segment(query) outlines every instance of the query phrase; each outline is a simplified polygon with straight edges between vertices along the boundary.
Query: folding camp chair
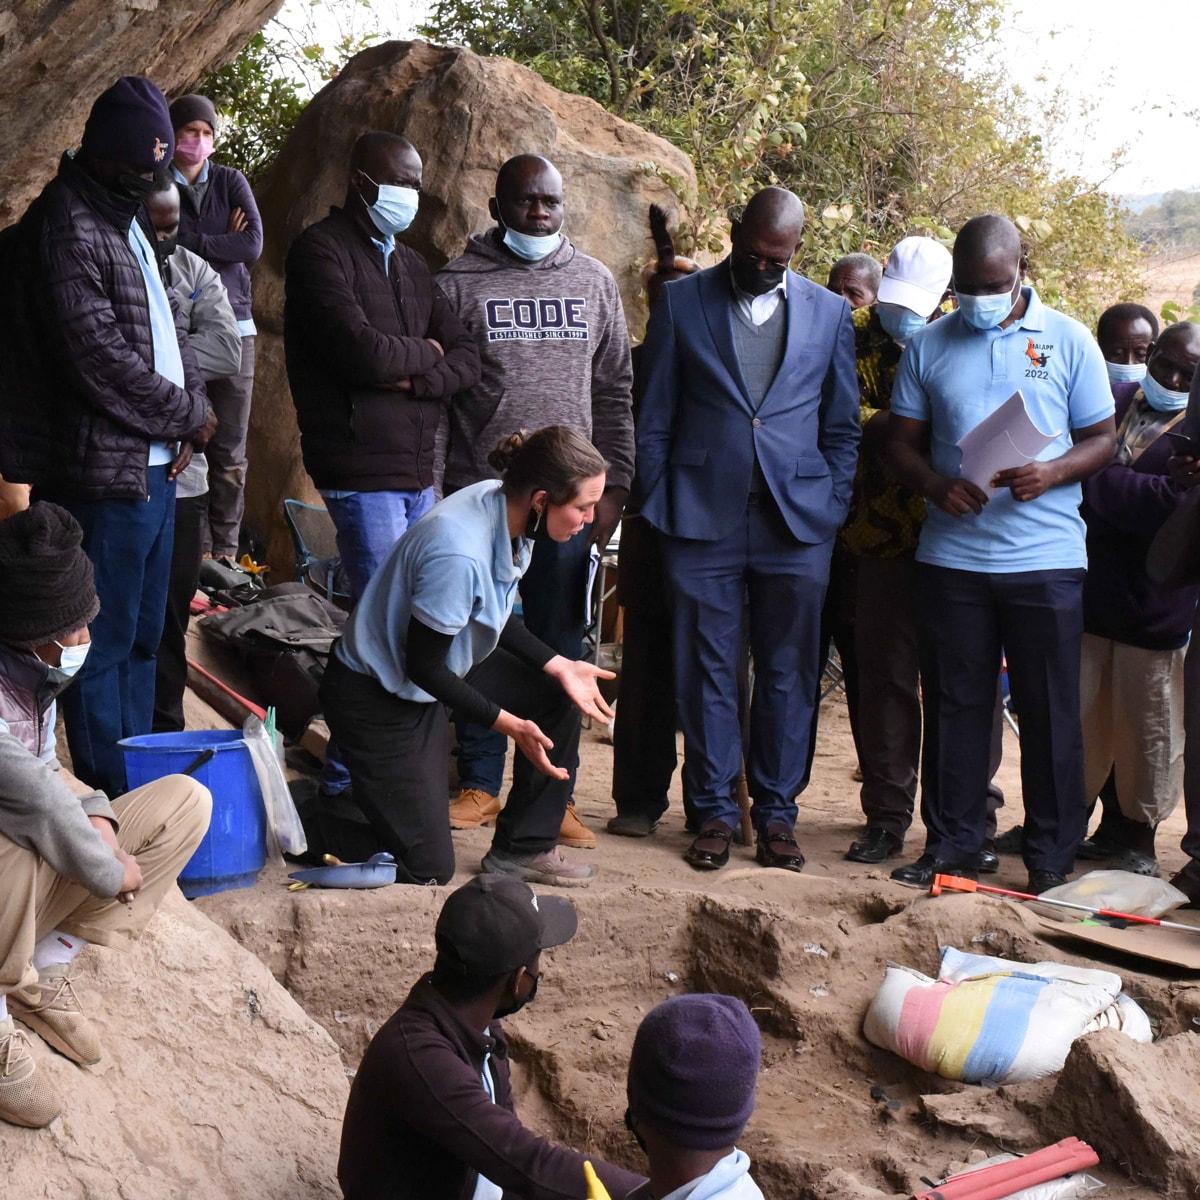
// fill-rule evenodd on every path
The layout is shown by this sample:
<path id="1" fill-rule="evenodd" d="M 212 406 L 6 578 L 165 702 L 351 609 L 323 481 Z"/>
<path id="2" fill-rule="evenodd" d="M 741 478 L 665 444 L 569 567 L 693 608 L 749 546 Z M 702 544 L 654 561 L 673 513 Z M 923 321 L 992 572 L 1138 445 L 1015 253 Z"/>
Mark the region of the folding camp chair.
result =
<path id="1" fill-rule="evenodd" d="M 336 528 L 327 510 L 322 506 L 309 504 L 290 498 L 283 501 L 283 513 L 293 542 L 297 577 L 315 591 L 346 610 L 350 609 L 350 595 L 341 567 L 336 538 Z"/>

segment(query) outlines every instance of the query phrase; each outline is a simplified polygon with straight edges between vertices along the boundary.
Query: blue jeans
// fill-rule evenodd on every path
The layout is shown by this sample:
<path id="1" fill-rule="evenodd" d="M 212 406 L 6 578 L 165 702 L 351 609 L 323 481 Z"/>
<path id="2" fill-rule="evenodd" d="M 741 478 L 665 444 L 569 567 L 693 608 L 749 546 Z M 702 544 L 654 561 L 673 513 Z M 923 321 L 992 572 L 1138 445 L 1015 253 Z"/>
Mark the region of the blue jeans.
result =
<path id="1" fill-rule="evenodd" d="M 59 500 L 83 528 L 83 548 L 93 564 L 100 611 L 90 627 L 92 648 L 76 683 L 62 695 L 61 702 L 75 775 L 114 798 L 127 791 L 123 755 L 118 743 L 122 738 L 151 733 L 153 723 L 157 651 L 163 631 L 172 559 L 176 484 L 167 480 L 167 465 L 147 469 L 148 499 Z"/>
<path id="2" fill-rule="evenodd" d="M 420 490 L 352 492 L 340 497 L 333 495 L 324 495 L 326 507 L 336 527 L 338 550 L 347 579 L 352 604 L 357 604 L 372 576 L 408 528 L 429 511 L 435 501 L 433 488 Z M 326 763 L 322 773 L 322 789 L 329 793 L 341 793 L 351 786 L 350 773 L 341 760 L 335 745 L 331 743 L 327 749 Z"/>
<path id="3" fill-rule="evenodd" d="M 590 524 L 566 543 L 557 543 L 543 532 L 535 542 L 530 566 L 519 585 L 524 623 L 529 630 L 562 656 L 572 659 L 581 658 L 586 627 L 584 604 L 591 532 Z M 459 721 L 456 725 L 458 745 L 458 774 L 462 789 L 476 788 L 496 797 L 502 791 L 507 743 L 505 736 L 487 727 Z M 576 753 L 569 764 L 572 792 L 578 760 Z"/>
<path id="4" fill-rule="evenodd" d="M 352 492 L 340 497 L 333 494 L 325 495 L 325 505 L 336 527 L 338 549 L 350 589 L 352 603 L 357 603 L 371 578 L 403 534 L 434 505 L 434 495 L 432 487 L 421 490 Z"/>
<path id="5" fill-rule="evenodd" d="M 1006 573 L 983 573 L 917 564 L 916 605 L 925 722 L 922 761 L 922 817 L 927 830 L 926 851 L 944 862 L 972 864 L 987 837 L 987 800 L 996 691 L 1002 652 L 1007 661 L 1013 701 L 1020 716 L 1022 789 L 1025 811 L 1023 853 L 1027 868 L 1068 874 L 1086 827 L 1080 703 L 1083 568 Z"/>

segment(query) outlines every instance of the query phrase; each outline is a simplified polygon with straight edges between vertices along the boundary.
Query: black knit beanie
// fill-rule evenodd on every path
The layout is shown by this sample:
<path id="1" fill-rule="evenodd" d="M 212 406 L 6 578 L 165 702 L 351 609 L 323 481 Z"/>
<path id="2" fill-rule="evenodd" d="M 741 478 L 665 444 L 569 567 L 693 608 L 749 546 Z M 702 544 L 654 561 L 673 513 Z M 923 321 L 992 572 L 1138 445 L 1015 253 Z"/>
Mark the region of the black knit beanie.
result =
<path id="1" fill-rule="evenodd" d="M 85 126 L 80 148 L 95 158 L 107 160 L 143 171 L 154 171 L 165 167 L 174 154 L 174 136 L 166 100 L 161 91 L 147 77 L 125 76 L 103 93 L 94 103 Z"/>
<path id="2" fill-rule="evenodd" d="M 214 104 L 209 98 L 199 94 L 187 94 L 176 99 L 170 105 L 169 111 L 173 129 L 178 130 L 198 119 L 206 122 L 215 135 L 217 124 L 217 115 Z"/>
<path id="3" fill-rule="evenodd" d="M 92 564 L 81 547 L 82 529 L 65 509 L 44 500 L 0 522 L 0 641 L 27 649 L 61 639 L 92 621 L 99 611 Z"/>

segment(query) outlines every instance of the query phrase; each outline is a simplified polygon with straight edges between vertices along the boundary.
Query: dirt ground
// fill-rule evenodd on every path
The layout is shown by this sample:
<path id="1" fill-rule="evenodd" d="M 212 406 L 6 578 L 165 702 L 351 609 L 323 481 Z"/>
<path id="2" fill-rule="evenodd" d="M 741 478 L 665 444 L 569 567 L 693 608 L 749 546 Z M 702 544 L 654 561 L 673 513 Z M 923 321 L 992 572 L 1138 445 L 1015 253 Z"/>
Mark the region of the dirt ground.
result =
<path id="1" fill-rule="evenodd" d="M 1094 965 L 1079 943 L 1047 941 L 1030 914 L 1007 902 L 979 896 L 932 899 L 888 880 L 885 870 L 846 863 L 841 856 L 861 823 L 845 703 L 826 703 L 813 783 L 801 802 L 799 837 L 810 862 L 803 876 L 758 868 L 749 849 L 736 847 L 729 867 L 715 875 L 694 873 L 679 857 L 687 844 L 676 783 L 671 811 L 650 840 L 619 839 L 606 834 L 612 750 L 598 731 L 584 731 L 577 797 L 579 812 L 600 834 L 599 849 L 583 854 L 602 871 L 590 888 L 570 893 L 580 912 L 580 933 L 573 943 L 546 956 L 538 1002 L 510 1021 L 521 1115 L 546 1134 L 636 1167 L 639 1154 L 623 1127 L 625 1066 L 636 1023 L 655 1002 L 682 991 L 719 990 L 743 997 L 764 1030 L 764 1065 L 756 1114 L 743 1141 L 767 1200 L 903 1197 L 960 1165 L 1002 1150 L 1027 1152 L 1071 1133 L 1095 1141 L 1105 1161 L 1099 1173 L 1114 1200 L 1187 1193 L 1136 1185 L 1127 1176 L 1157 1183 L 1142 1131 L 1063 1128 L 1054 1079 L 993 1090 L 943 1081 L 869 1045 L 861 1035 L 862 1017 L 890 961 L 934 973 L 942 944 L 1030 961 L 1049 958 Z M 309 1013 L 330 1031 L 352 1073 L 366 1043 L 433 958 L 432 926 L 447 889 L 395 887 L 369 893 L 287 892 L 282 869 L 272 869 L 254 889 L 204 899 L 198 904 L 263 959 Z M 1103 965 L 1120 972 L 1162 1037 L 1189 1031 L 1200 1008 L 1200 987 L 1180 973 L 1116 955 Z M 1007 797 L 1001 830 L 1021 817 L 1017 743 L 1010 733 L 1000 780 Z M 474 871 L 492 836 L 484 830 L 456 833 L 460 882 Z M 1175 816 L 1162 835 L 1161 855 L 1168 870 L 1178 864 L 1182 816 Z M 1017 859 L 1004 859 L 998 882 L 1022 887 L 1025 873 Z M 921 835 L 915 829 L 904 854 L 921 852 Z M 1175 1104 L 1200 1104 L 1199 1096 L 1172 1098 Z"/>

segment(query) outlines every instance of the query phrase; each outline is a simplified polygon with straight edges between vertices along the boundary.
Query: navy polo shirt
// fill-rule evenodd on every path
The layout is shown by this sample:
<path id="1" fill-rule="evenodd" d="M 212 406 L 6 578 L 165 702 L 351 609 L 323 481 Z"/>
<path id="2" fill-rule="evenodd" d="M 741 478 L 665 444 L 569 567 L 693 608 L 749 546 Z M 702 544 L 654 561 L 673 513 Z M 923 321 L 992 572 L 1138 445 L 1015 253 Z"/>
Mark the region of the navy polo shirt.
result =
<path id="1" fill-rule="evenodd" d="M 1113 415 L 1114 407 L 1102 354 L 1087 329 L 1077 321 L 1043 305 L 1032 287 L 1026 287 L 1027 311 L 1007 329 L 975 330 L 955 310 L 914 335 L 900 361 L 891 399 L 891 412 L 931 425 L 931 464 L 942 475 L 954 478 L 960 474 L 962 437 L 1020 390 L 1032 421 L 1043 431 L 1059 435 L 1038 457 L 1044 461 L 1059 457 L 1072 447 L 1071 431 L 1093 425 Z M 1079 513 L 1081 484 L 1053 487 L 1033 501 L 1017 502 L 1008 489 L 994 491 L 981 514 L 952 517 L 930 504 L 916 556 L 918 561 L 949 568 L 995 574 L 1086 567 L 1085 525 Z M 1023 465 L 1015 455 L 1012 466 Z"/>

